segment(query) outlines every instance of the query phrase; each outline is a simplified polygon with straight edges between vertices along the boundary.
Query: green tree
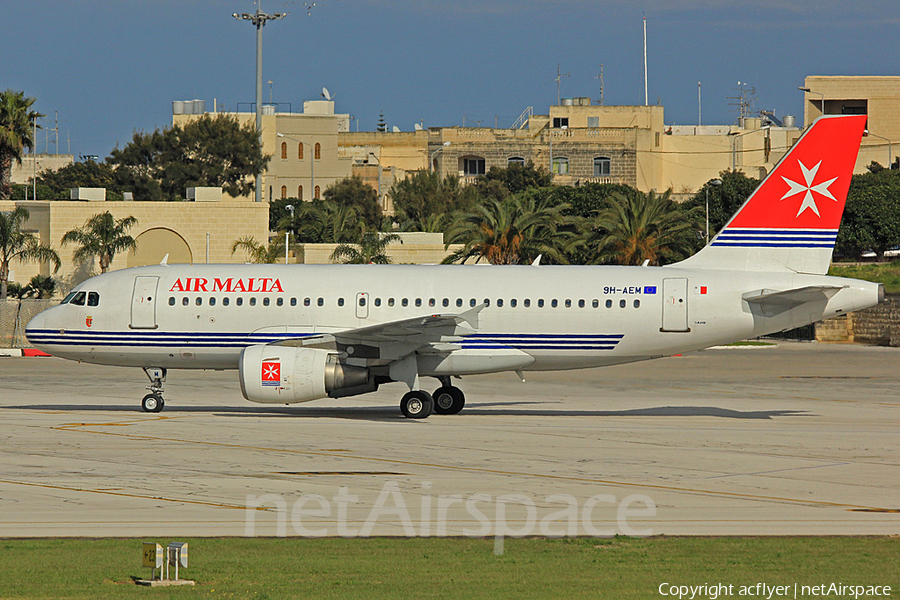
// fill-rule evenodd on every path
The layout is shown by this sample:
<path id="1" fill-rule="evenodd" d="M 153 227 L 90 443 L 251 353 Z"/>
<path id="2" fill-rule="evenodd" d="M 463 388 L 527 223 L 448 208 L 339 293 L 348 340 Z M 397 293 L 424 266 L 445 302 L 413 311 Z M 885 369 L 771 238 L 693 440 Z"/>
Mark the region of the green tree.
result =
<path id="1" fill-rule="evenodd" d="M 324 192 L 325 201 L 339 205 L 355 208 L 360 218 L 364 220 L 367 229 L 380 229 L 383 221 L 382 212 L 376 190 L 364 183 L 360 176 L 353 176 L 339 180 L 328 186 Z"/>
<path id="2" fill-rule="evenodd" d="M 347 206 L 319 200 L 300 203 L 299 210 L 295 210 L 293 220 L 288 216 L 279 223 L 279 229 L 286 229 L 291 231 L 295 234 L 297 243 L 357 243 L 365 230 L 365 223 L 359 216 L 357 210 L 354 206 Z"/>
<path id="3" fill-rule="evenodd" d="M 48 299 L 52 297 L 56 289 L 57 282 L 50 276 L 36 275 L 31 278 L 29 284 L 25 288 L 25 293 L 27 297 L 34 297 L 40 299 Z"/>
<path id="4" fill-rule="evenodd" d="M 34 120 L 44 116 L 30 109 L 36 98 L 25 97 L 23 92 L 17 92 L 10 89 L 0 92 L 0 200 L 8 200 L 11 196 L 11 173 L 13 162 L 21 163 L 24 148 L 33 149 L 35 144 L 34 135 Z"/>
<path id="5" fill-rule="evenodd" d="M 388 193 L 393 201 L 395 213 L 394 217 L 402 231 L 446 231 L 442 229 L 432 229 L 428 227 L 443 227 L 446 223 L 434 215 L 444 215 L 457 211 L 467 211 L 478 202 L 478 193 L 473 186 L 465 187 L 460 186 L 458 176 L 448 175 L 442 179 L 436 173 L 428 171 L 416 171 L 406 179 L 395 182 Z"/>
<path id="6" fill-rule="evenodd" d="M 265 245 L 260 242 L 253 236 L 245 236 L 240 238 L 233 243 L 231 253 L 234 254 L 239 250 L 245 251 L 249 256 L 250 262 L 258 264 L 274 264 L 280 259 L 284 259 L 285 249 L 285 235 L 283 232 Z"/>
<path id="7" fill-rule="evenodd" d="M 883 259 L 885 251 L 900 245 L 900 171 L 891 169 L 882 169 L 852 177 L 842 221 L 836 243 L 836 253 L 844 257 L 859 260 L 864 252 L 874 251 L 878 259 Z"/>
<path id="8" fill-rule="evenodd" d="M 37 236 L 32 232 L 23 230 L 23 226 L 30 214 L 24 207 L 18 207 L 11 211 L 0 212 L 0 300 L 6 300 L 10 265 L 13 260 L 24 263 L 33 262 L 45 262 L 54 264 L 54 272 L 58 271 L 61 263 L 58 254 L 47 245 L 41 244 Z"/>
<path id="9" fill-rule="evenodd" d="M 37 179 L 38 187 L 45 186 L 49 189 L 53 199 L 69 198 L 69 189 L 79 187 L 85 187 L 106 188 L 108 200 L 121 200 L 123 196 L 119 189 L 119 183 L 112 167 L 107 164 L 88 160 L 71 164 L 54 171 L 45 171 L 38 175 Z"/>
<path id="10" fill-rule="evenodd" d="M 569 222 L 561 213 L 567 206 L 563 204 L 552 206 L 537 200 L 534 195 L 524 193 L 508 197 L 502 201 L 489 199 L 469 212 L 455 215 L 455 221 L 446 234 L 447 245 L 454 243 L 463 244 L 461 248 L 444 259 L 444 263 L 464 262 L 470 258 L 475 258 L 475 263 L 485 260 L 493 264 L 513 265 L 531 262 L 540 254 L 553 261 L 562 263 L 566 262 L 566 251 L 574 236 L 560 228 Z"/>
<path id="11" fill-rule="evenodd" d="M 77 262 L 82 263 L 98 259 L 101 273 L 106 273 L 116 254 L 123 251 L 136 249 L 136 243 L 133 237 L 126 232 L 137 223 L 137 219 L 132 216 L 115 219 L 109 211 L 104 212 L 96 214 L 86 221 L 84 226 L 66 232 L 61 240 L 63 246 L 70 244 L 78 244 L 72 258 Z"/>
<path id="12" fill-rule="evenodd" d="M 340 244 L 329 257 L 332 262 L 341 262 L 347 264 L 389 264 L 393 261 L 386 253 L 387 246 L 392 243 L 400 241 L 400 236 L 396 234 L 385 234 L 375 231 L 369 231 L 363 234 L 358 244 Z"/>
<path id="13" fill-rule="evenodd" d="M 715 236 L 736 213 L 760 184 L 760 180 L 746 176 L 742 171 L 721 171 L 718 179 L 722 181 L 722 185 L 716 186 L 707 181 L 692 198 L 681 205 L 686 210 L 694 210 L 700 213 L 700 217 L 704 222 L 701 230 L 705 230 L 705 211 L 707 190 L 709 197 L 709 217 L 710 239 Z"/>
<path id="14" fill-rule="evenodd" d="M 253 189 L 252 176 L 264 169 L 271 157 L 264 156 L 260 140 L 254 126 L 249 123 L 241 126 L 235 117 L 218 113 L 214 116 L 205 115 L 182 126 L 176 126 L 148 134 L 135 132 L 131 142 L 122 149 L 114 149 L 107 161 L 115 169 L 120 188 L 133 190 L 137 196 L 153 200 L 182 198 L 186 188 L 199 186 L 220 187 L 232 197 L 249 194 Z"/>
<path id="15" fill-rule="evenodd" d="M 28 298 L 30 289 L 28 285 L 22 285 L 18 283 L 14 282 L 8 282 L 7 287 L 7 293 L 8 297 L 14 298 L 20 300 Z"/>
<path id="16" fill-rule="evenodd" d="M 525 164 L 513 163 L 504 168 L 492 166 L 483 178 L 480 178 L 476 184 L 476 188 L 489 188 L 493 182 L 499 183 L 507 190 L 508 194 L 515 194 L 533 188 L 543 188 L 551 185 L 551 178 L 548 172 L 541 167 L 535 167 L 533 162 L 529 161 Z"/>
<path id="17" fill-rule="evenodd" d="M 670 198 L 670 190 L 662 194 L 652 192 L 631 197 L 616 193 L 608 199 L 606 207 L 599 211 L 594 219 L 587 222 L 586 243 L 593 253 L 592 264 L 603 264 L 640 265 L 646 260 L 655 266 L 681 260 L 691 255 L 700 245 L 696 210 L 685 211 Z"/>

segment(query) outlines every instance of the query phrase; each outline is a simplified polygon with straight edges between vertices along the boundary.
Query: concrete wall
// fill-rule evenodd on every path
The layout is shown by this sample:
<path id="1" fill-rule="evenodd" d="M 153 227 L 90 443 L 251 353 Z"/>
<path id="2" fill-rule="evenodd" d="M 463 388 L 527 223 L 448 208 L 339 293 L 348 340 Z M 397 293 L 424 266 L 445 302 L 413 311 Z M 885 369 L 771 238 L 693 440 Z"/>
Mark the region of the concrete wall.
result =
<path id="1" fill-rule="evenodd" d="M 39 175 L 43 171 L 47 170 L 52 171 L 56 171 L 63 167 L 70 165 L 74 163 L 74 156 L 66 154 L 27 154 L 22 156 L 22 164 L 13 163 L 11 174 L 11 182 L 14 184 L 20 184 L 27 183 L 33 176 L 35 172 Z M 29 189 L 29 198 L 31 193 Z"/>

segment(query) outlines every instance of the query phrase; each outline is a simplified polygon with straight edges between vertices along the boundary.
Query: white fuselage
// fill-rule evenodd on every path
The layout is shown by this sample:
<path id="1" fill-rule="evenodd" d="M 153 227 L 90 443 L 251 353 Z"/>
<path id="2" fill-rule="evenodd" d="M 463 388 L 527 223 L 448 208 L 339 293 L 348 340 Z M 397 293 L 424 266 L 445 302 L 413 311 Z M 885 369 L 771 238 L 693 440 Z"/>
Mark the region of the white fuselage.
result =
<path id="1" fill-rule="evenodd" d="M 285 265 L 157 265 L 108 273 L 79 284 L 74 291 L 97 292 L 97 305 L 67 303 L 43 312 L 28 324 L 26 335 L 35 346 L 54 355 L 75 360 L 108 365 L 194 369 L 236 369 L 244 347 L 435 314 L 457 314 L 486 302 L 476 332 L 456 342 L 462 347 L 446 356 L 419 357 L 420 374 L 467 374 L 509 370 L 557 370 L 612 365 L 679 353 L 788 329 L 878 303 L 878 284 L 824 276 L 761 272 L 736 272 L 668 267 Z M 782 290 L 825 285 L 841 287 L 832 297 L 804 303 L 769 316 L 753 310 L 744 297 L 757 290 Z"/>

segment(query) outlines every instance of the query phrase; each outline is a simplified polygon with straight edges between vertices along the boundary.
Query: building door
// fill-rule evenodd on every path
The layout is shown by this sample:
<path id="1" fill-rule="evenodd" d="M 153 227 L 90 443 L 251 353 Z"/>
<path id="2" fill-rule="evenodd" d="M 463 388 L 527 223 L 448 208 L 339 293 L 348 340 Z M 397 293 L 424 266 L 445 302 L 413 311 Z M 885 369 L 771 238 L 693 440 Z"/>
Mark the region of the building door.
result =
<path id="1" fill-rule="evenodd" d="M 356 317 L 360 319 L 364 319 L 368 317 L 368 306 L 369 298 L 367 292 L 359 292 L 356 297 Z"/>
<path id="2" fill-rule="evenodd" d="M 688 324 L 687 285 L 688 280 L 684 278 L 668 278 L 663 280 L 663 303 L 662 326 L 660 330 L 664 332 L 686 332 L 690 331 Z"/>
<path id="3" fill-rule="evenodd" d="M 156 294 L 159 278 L 154 276 L 137 276 L 134 282 L 133 295 L 131 309 L 131 328 L 136 329 L 154 329 L 157 327 L 156 318 Z"/>

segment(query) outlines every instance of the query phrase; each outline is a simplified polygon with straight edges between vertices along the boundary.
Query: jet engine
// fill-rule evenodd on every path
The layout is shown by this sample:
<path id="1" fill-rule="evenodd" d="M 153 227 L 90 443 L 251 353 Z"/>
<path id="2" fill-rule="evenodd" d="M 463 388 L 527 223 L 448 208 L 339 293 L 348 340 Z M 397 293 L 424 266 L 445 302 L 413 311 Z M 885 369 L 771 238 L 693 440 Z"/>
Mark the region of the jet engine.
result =
<path id="1" fill-rule="evenodd" d="M 299 403 L 327 397 L 341 397 L 377 390 L 377 385 L 366 368 L 342 364 L 335 352 L 323 349 L 286 347 L 267 345 L 253 345 L 244 349 L 241 354 L 239 370 L 242 393 L 247 400 L 260 403 Z"/>

